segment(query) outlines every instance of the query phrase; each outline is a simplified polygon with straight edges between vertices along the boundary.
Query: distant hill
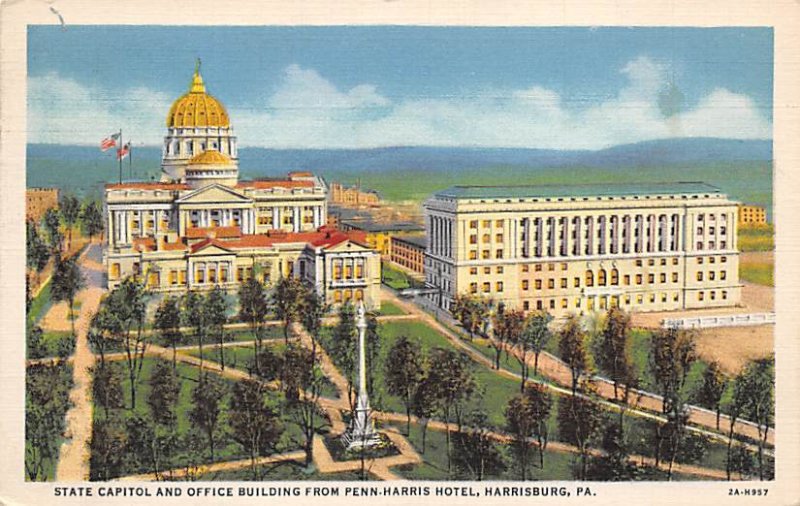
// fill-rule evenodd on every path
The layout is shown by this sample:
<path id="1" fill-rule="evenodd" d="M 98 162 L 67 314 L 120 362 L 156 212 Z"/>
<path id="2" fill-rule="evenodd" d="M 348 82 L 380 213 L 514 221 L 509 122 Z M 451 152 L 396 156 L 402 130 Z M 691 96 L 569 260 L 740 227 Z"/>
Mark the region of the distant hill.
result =
<path id="1" fill-rule="evenodd" d="M 240 168 L 242 178 L 280 176 L 291 170 L 310 170 L 321 174 L 328 179 L 349 182 L 361 179 L 367 186 L 381 191 L 386 198 L 398 200 L 423 198 L 429 191 L 453 184 L 486 184 L 582 180 L 609 181 L 630 179 L 655 180 L 662 178 L 698 179 L 721 185 L 739 198 L 767 203 L 767 192 L 771 198 L 771 141 L 694 138 L 662 140 L 623 145 L 596 151 L 568 151 L 529 149 L 424 147 L 326 150 L 240 148 Z M 111 152 L 103 153 L 96 147 L 32 144 L 27 147 L 27 186 L 53 186 L 77 193 L 98 195 L 103 184 L 118 180 L 118 165 Z M 145 180 L 159 177 L 161 147 L 139 147 L 134 150 L 132 170 L 126 159 L 123 164 L 123 178 Z M 758 180 L 758 195 L 751 195 L 754 178 Z M 730 180 L 734 172 L 741 175 L 738 179 Z"/>

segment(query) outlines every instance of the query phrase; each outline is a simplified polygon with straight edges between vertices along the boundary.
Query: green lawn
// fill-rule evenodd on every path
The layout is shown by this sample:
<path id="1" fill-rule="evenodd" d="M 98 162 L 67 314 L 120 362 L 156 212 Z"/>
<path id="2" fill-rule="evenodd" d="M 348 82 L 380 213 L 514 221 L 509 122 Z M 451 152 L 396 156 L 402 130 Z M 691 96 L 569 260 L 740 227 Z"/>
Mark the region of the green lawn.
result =
<path id="1" fill-rule="evenodd" d="M 392 266 L 387 262 L 382 262 L 381 277 L 383 283 L 396 290 L 400 290 L 408 288 L 416 288 L 423 287 L 424 283 L 412 277 L 403 271 Z"/>
<path id="2" fill-rule="evenodd" d="M 389 316 L 404 315 L 408 313 L 403 309 L 397 305 L 390 301 L 383 301 L 381 304 L 381 308 L 377 315 L 382 316 Z"/>
<path id="3" fill-rule="evenodd" d="M 739 250 L 743 252 L 764 251 L 769 251 L 774 250 L 774 226 L 770 224 L 760 226 L 741 226 L 738 230 L 738 244 Z"/>
<path id="4" fill-rule="evenodd" d="M 740 261 L 739 271 L 740 279 L 747 282 L 768 286 L 774 286 L 774 267 L 772 263 L 760 262 Z"/>
<path id="5" fill-rule="evenodd" d="M 37 296 L 33 299 L 27 315 L 29 320 L 33 322 L 33 324 L 37 324 L 46 313 L 52 305 L 51 297 L 50 296 L 51 282 L 48 281 Z"/>
<path id="6" fill-rule="evenodd" d="M 301 462 L 294 461 L 289 461 L 276 464 L 270 464 L 259 471 L 263 474 L 261 481 L 360 481 L 360 473 L 352 471 L 333 473 L 320 473 L 315 470 L 308 471 Z M 198 480 L 203 481 L 253 481 L 252 473 L 249 467 L 238 470 L 211 472 L 200 475 Z M 367 480 L 375 479 L 368 474 Z"/>

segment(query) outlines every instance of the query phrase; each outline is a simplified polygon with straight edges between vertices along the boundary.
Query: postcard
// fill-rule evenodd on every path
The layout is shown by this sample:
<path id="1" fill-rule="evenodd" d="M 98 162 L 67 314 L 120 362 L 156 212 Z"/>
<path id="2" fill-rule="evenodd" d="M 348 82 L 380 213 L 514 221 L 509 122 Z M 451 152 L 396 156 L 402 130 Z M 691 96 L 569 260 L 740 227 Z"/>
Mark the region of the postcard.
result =
<path id="1" fill-rule="evenodd" d="M 360 3 L 289 5 L 267 13 L 260 4 L 178 3 L 163 9 L 143 0 L 124 7 L 105 3 L 6 4 L 3 31 L 3 434 L 7 443 L 0 494 L 3 503 L 311 503 L 492 503 L 655 504 L 797 504 L 797 354 L 791 302 L 797 249 L 792 177 L 797 145 L 797 6 L 678 7 L 632 2 L 629 17 L 607 5 L 561 10 L 552 5 Z"/>

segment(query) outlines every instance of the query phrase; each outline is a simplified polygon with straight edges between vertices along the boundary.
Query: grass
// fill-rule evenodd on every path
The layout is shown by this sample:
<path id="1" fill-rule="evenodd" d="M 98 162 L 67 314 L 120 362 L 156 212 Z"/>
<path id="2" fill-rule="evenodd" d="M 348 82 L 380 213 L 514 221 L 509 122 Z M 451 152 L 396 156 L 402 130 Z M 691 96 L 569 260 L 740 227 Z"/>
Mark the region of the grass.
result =
<path id="1" fill-rule="evenodd" d="M 266 467 L 262 466 L 262 481 L 360 481 L 360 471 L 348 471 L 336 473 L 321 473 L 313 469 L 308 471 L 301 462 L 294 461 L 287 461 L 277 464 L 271 464 Z M 253 481 L 252 473 L 249 467 L 236 470 L 203 473 L 197 478 L 201 481 Z M 249 497 L 246 492 L 240 497 Z M 371 479 L 369 474 L 366 479 Z"/>
<path id="2" fill-rule="evenodd" d="M 741 226 L 738 230 L 738 247 L 741 252 L 774 251 L 774 226 L 770 224 L 758 225 Z"/>
<path id="3" fill-rule="evenodd" d="M 42 334 L 42 343 L 46 351 L 43 358 L 54 357 L 58 356 L 59 344 L 65 340 L 74 341 L 70 331 L 49 331 Z M 26 346 L 26 351 L 28 354 L 27 358 L 30 359 L 30 350 Z"/>
<path id="4" fill-rule="evenodd" d="M 378 313 L 379 316 L 389 316 L 404 315 L 408 313 L 403 309 L 397 305 L 390 301 L 382 301 L 380 310 Z"/>
<path id="5" fill-rule="evenodd" d="M 740 280 L 756 284 L 774 287 L 774 266 L 772 262 L 744 261 L 740 260 L 739 271 Z"/>
<path id="6" fill-rule="evenodd" d="M 386 262 L 382 262 L 381 276 L 382 283 L 396 290 L 401 290 L 409 288 L 420 288 L 424 286 L 424 283 L 412 277 L 406 273 L 390 265 Z"/>
<path id="7" fill-rule="evenodd" d="M 27 314 L 29 321 L 33 322 L 33 324 L 38 324 L 42 317 L 45 315 L 52 305 L 50 293 L 51 287 L 51 281 L 48 281 L 41 290 L 39 294 L 33 299 L 29 310 Z"/>

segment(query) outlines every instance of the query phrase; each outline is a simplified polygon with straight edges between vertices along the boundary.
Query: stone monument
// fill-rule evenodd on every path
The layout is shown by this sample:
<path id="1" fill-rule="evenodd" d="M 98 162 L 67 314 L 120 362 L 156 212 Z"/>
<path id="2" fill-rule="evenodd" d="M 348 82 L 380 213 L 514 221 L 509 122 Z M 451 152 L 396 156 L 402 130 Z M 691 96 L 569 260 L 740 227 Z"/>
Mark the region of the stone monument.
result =
<path id="1" fill-rule="evenodd" d="M 366 349 L 365 337 L 367 325 L 365 315 L 364 305 L 362 301 L 357 308 L 356 326 L 358 331 L 358 394 L 356 406 L 348 429 L 344 434 L 343 439 L 348 449 L 365 449 L 376 445 L 379 441 L 378 434 L 375 430 L 371 414 L 366 386 Z"/>

